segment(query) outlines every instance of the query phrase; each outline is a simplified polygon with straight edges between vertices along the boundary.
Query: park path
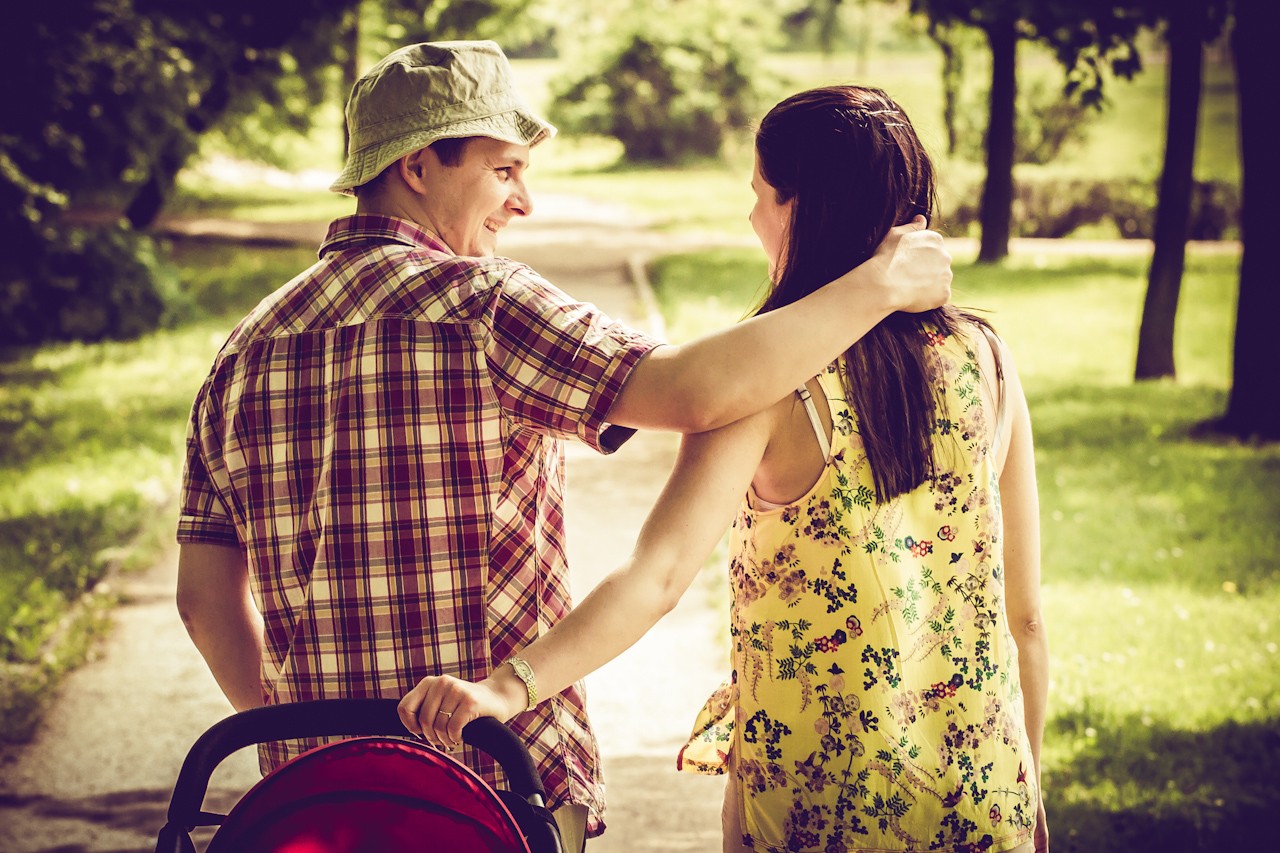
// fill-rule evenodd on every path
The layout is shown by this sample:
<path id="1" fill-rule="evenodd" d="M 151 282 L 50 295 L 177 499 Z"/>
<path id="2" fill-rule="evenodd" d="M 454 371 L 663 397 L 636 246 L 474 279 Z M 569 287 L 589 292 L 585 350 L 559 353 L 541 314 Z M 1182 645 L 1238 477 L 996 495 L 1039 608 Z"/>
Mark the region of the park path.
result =
<path id="1" fill-rule="evenodd" d="M 101 853 L 152 849 L 181 760 L 198 734 L 231 711 L 185 633 L 173 605 L 176 547 L 147 572 L 114 578 L 121 599 L 111 630 L 91 663 L 70 674 L 32 744 L 0 754 L 0 853 Z M 702 702 L 726 672 L 725 603 L 708 583 L 698 583 L 648 637 L 588 679 L 588 706 L 599 735 L 608 790 L 608 833 L 588 846 L 593 853 L 718 850 L 721 780 L 675 773 L 674 757 Z M 641 256 L 689 244 L 638 227 L 623 211 L 567 199 L 542 199 L 538 219 L 514 224 L 503 236 L 503 252 L 532 265 L 566 291 L 635 326 L 661 332 L 661 324 L 628 268 Z M 647 510 L 657 495 L 673 460 L 676 437 L 642 432 L 611 458 L 603 458 L 574 443 L 567 452 L 569 553 L 575 596 L 580 598 L 629 553 Z M 250 239 L 318 245 L 325 226 L 313 223 L 270 226 L 187 221 L 169 224 L 173 229 L 213 236 L 240 233 Z M 232 755 L 214 774 L 206 807 L 225 809 L 259 778 L 252 749 Z"/>

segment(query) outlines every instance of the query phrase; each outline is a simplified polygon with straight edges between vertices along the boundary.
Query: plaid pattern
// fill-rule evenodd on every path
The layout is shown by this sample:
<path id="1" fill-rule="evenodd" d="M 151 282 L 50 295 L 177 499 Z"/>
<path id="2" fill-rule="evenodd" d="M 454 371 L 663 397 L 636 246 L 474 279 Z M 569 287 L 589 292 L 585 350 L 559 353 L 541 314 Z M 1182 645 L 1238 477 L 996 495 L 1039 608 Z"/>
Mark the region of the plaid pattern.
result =
<path id="1" fill-rule="evenodd" d="M 316 265 L 261 302 L 232 332 L 195 400 L 189 432 L 177 540 L 241 546 L 246 552 L 255 600 L 265 619 L 263 689 L 266 703 L 337 697 L 399 697 L 428 673 L 479 680 L 570 610 L 564 540 L 562 439 L 574 436 L 604 453 L 620 444 L 603 420 L 632 368 L 656 343 L 571 299 L 524 266 L 510 260 L 455 257 L 434 237 L 399 219 L 360 215 L 334 221 Z M 511 721 L 532 750 L 554 806 L 573 801 L 590 806 L 592 833 L 602 828 L 598 753 L 579 684 Z M 264 773 L 320 741 L 287 741 L 261 747 Z M 472 753 L 464 757 L 493 784 L 504 784 L 493 764 Z"/>

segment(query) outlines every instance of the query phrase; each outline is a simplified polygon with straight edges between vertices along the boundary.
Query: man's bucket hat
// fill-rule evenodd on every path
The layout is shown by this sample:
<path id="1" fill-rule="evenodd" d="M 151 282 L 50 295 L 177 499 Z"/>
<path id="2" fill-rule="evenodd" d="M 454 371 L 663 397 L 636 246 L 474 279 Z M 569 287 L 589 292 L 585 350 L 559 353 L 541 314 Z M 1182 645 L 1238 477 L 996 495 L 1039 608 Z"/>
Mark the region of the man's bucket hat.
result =
<path id="1" fill-rule="evenodd" d="M 350 138 L 345 168 L 329 189 L 351 195 L 353 189 L 371 180 L 393 162 L 440 139 L 479 136 L 532 146 L 556 133 L 554 127 L 534 114 L 515 90 L 509 62 L 497 44 L 491 41 L 457 41 L 413 44 L 391 53 L 357 81 L 346 104 L 346 123 Z"/>

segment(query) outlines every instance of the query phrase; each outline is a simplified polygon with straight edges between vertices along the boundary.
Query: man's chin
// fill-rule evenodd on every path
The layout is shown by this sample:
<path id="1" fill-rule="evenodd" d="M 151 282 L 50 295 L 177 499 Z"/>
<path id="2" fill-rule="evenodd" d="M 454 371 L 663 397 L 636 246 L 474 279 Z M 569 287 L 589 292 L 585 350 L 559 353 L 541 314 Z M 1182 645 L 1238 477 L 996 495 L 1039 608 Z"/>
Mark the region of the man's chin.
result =
<path id="1" fill-rule="evenodd" d="M 496 255 L 497 237 L 496 233 L 487 231 L 474 242 L 470 252 L 466 253 L 474 257 L 493 257 Z"/>

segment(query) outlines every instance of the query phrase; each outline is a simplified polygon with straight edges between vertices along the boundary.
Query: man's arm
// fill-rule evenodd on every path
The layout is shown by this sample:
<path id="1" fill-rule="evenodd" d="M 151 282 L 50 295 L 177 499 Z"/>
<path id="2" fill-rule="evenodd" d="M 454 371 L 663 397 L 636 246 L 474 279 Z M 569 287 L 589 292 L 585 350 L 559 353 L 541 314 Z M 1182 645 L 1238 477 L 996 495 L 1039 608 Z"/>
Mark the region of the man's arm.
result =
<path id="1" fill-rule="evenodd" d="M 251 597 L 245 558 L 239 548 L 212 544 L 184 544 L 180 546 L 177 591 L 177 608 L 190 636 L 207 663 L 219 686 L 238 712 L 262 705 L 261 667 L 263 621 Z"/>
<path id="2" fill-rule="evenodd" d="M 715 429 L 761 410 L 784 397 L 819 372 L 886 317 L 896 311 L 924 311 L 943 305 L 950 298 L 951 260 L 938 233 L 925 230 L 924 218 L 918 217 L 913 223 L 895 228 L 870 260 L 802 300 L 686 344 L 658 347 L 635 366 L 606 420 L 619 426 L 697 432 Z"/>

